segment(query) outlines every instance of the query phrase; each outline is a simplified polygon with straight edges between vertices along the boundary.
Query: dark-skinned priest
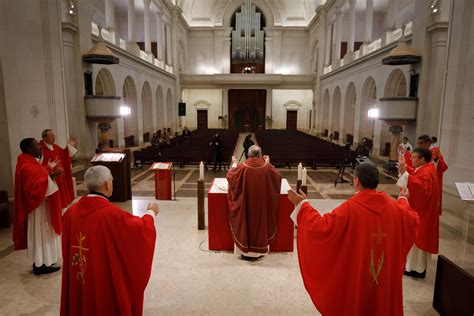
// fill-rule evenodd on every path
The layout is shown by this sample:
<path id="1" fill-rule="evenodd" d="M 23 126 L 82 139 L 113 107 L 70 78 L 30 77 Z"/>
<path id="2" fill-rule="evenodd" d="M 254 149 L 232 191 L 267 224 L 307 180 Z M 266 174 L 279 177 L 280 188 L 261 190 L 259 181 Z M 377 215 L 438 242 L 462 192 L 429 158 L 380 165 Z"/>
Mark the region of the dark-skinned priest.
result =
<path id="1" fill-rule="evenodd" d="M 278 215 L 279 199 L 282 178 L 280 174 L 270 162 L 268 156 L 262 157 L 262 152 L 260 146 L 254 145 L 249 148 L 248 155 L 248 159 L 244 162 L 238 165 L 236 156 L 232 156 L 232 168 L 227 172 L 228 192 L 229 218 L 232 237 L 235 245 L 235 253 L 241 255 L 245 258 L 257 258 L 269 253 L 269 245 L 276 235 Z"/>
<path id="2" fill-rule="evenodd" d="M 60 315 L 143 315 L 144 291 L 150 277 L 156 237 L 155 224 L 155 217 L 159 211 L 158 205 L 154 203 L 148 204 L 147 209 L 141 217 L 132 215 L 111 203 L 108 199 L 111 195 L 113 190 L 112 177 L 110 170 L 104 166 L 94 166 L 87 170 L 84 177 L 89 193 L 69 208 L 63 216 L 63 233 L 62 237 L 63 263 Z"/>
<path id="3" fill-rule="evenodd" d="M 19 143 L 22 153 L 18 156 L 15 174 L 13 232 L 14 250 L 27 249 L 27 255 L 33 265 L 33 274 L 38 275 L 52 273 L 57 271 L 61 268 L 55 265 L 61 260 L 61 205 L 57 186 L 53 179 L 59 175 L 57 162 L 50 162 L 47 169 L 40 164 L 41 150 L 39 143 L 33 138 L 25 138 Z"/>
<path id="4" fill-rule="evenodd" d="M 356 194 L 329 213 L 322 215 L 310 205 L 304 194 L 298 194 L 291 189 L 288 193 L 288 197 L 296 206 L 291 216 L 298 226 L 297 235 L 297 246 L 299 263 L 305 287 L 318 311 L 325 315 L 403 315 L 402 278 L 406 256 L 415 240 L 419 218 L 417 214 L 410 206 L 407 199 L 408 192 L 405 188 L 396 201 L 385 193 L 376 190 L 379 182 L 379 173 L 376 166 L 365 163 L 356 167 L 353 183 Z"/>

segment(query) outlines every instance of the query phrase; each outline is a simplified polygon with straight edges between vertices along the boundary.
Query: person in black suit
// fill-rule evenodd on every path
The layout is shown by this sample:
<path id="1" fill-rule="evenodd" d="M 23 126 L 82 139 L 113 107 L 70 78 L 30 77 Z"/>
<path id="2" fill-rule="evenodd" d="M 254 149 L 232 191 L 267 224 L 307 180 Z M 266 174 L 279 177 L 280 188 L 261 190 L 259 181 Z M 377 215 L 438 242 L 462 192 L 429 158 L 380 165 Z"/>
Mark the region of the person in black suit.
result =
<path id="1" fill-rule="evenodd" d="M 220 133 L 216 133 L 211 139 L 209 143 L 211 150 L 212 157 L 214 162 L 214 166 L 213 171 L 217 171 L 217 164 L 219 164 L 219 171 L 221 170 L 222 164 L 222 152 L 223 142 L 219 134 Z"/>

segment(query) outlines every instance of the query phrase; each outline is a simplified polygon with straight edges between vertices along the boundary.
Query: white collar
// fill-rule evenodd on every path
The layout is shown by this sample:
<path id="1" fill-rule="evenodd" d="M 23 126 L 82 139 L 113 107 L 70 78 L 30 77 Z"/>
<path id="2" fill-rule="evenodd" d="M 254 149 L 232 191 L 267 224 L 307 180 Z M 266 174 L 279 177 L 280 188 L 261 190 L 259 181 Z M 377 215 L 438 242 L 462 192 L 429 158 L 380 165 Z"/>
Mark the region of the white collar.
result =
<path id="1" fill-rule="evenodd" d="M 104 199 L 108 201 L 108 199 L 103 196 L 96 194 L 88 194 L 87 197 L 99 197 Z"/>

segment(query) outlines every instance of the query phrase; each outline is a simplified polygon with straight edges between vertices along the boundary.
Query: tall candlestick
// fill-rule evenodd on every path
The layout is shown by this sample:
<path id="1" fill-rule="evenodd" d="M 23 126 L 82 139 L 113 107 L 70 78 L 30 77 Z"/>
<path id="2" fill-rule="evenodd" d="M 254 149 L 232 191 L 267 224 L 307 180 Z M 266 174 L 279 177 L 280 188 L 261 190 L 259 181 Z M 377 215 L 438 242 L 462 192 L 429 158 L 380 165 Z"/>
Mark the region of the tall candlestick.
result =
<path id="1" fill-rule="evenodd" d="M 307 182 L 307 169 L 305 168 L 303 168 L 302 175 L 302 185 L 305 186 L 306 186 Z"/>
<path id="2" fill-rule="evenodd" d="M 299 163 L 298 165 L 298 169 L 297 180 L 301 180 L 302 178 L 302 163 Z"/>
<path id="3" fill-rule="evenodd" d="M 204 166 L 203 162 L 201 162 L 199 168 L 199 179 L 202 180 L 204 179 Z"/>

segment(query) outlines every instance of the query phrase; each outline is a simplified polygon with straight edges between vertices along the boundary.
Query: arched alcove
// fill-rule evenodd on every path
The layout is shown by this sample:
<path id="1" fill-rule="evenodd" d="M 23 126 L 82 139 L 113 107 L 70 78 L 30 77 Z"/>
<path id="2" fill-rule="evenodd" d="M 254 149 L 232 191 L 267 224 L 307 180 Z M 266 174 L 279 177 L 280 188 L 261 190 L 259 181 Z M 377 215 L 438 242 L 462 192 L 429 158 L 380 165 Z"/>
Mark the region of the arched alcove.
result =
<path id="1" fill-rule="evenodd" d="M 152 100 L 152 96 L 150 84 L 146 81 L 145 81 L 144 85 L 143 85 L 141 97 L 142 97 L 142 102 L 143 124 L 143 133 L 147 133 L 148 131 L 151 135 L 153 132 L 153 121 Z"/>
<path id="2" fill-rule="evenodd" d="M 157 118 L 157 125 L 158 129 L 160 129 L 164 128 L 164 114 L 165 116 L 164 105 L 165 104 L 164 99 L 163 89 L 159 84 L 156 90 L 156 110 L 157 115 L 156 120 Z"/>
<path id="3" fill-rule="evenodd" d="M 104 68 L 103 68 L 101 69 L 100 69 L 96 77 L 95 85 L 94 90 L 95 91 L 95 95 L 102 96 L 116 96 L 116 90 L 115 85 L 112 74 L 111 73 L 108 69 Z"/>
<path id="4" fill-rule="evenodd" d="M 123 84 L 123 105 L 130 107 L 130 115 L 124 116 L 124 136 L 128 137 L 132 135 L 134 136 L 134 144 L 138 144 L 138 116 L 137 109 L 138 111 L 137 102 L 137 91 L 135 83 L 131 76 L 127 76 Z"/>
<path id="5" fill-rule="evenodd" d="M 376 83 L 373 77 L 368 77 L 364 82 L 361 94 L 361 110 L 360 114 L 359 135 L 359 140 L 365 137 L 369 139 L 373 139 L 373 119 L 368 117 L 368 110 L 371 108 L 376 106 L 377 98 L 377 92 Z"/>
<path id="6" fill-rule="evenodd" d="M 401 70 L 397 68 L 397 69 L 393 70 L 388 77 L 385 83 L 384 93 L 384 97 L 398 97 L 407 96 L 407 84 L 406 79 L 404 74 Z"/>
<path id="7" fill-rule="evenodd" d="M 165 124 L 167 128 L 169 127 L 173 129 L 174 124 L 175 120 L 175 108 L 173 100 L 173 96 L 172 92 L 170 88 L 168 88 L 166 98 L 166 113 L 167 115 Z"/>
<path id="8" fill-rule="evenodd" d="M 352 82 L 350 82 L 346 89 L 345 93 L 344 108 L 344 115 L 343 138 L 347 142 L 351 141 L 347 139 L 347 134 L 354 135 L 355 107 L 356 109 L 356 93 L 355 84 Z"/>
<path id="9" fill-rule="evenodd" d="M 116 96 L 117 93 L 114 80 L 112 75 L 110 71 L 105 68 L 101 68 L 98 72 L 96 78 L 94 87 L 94 91 L 96 96 Z M 108 131 L 108 139 L 114 143 L 108 145 L 114 146 L 118 146 L 118 137 L 117 118 L 110 124 L 111 127 Z M 101 135 L 100 130 L 97 130 L 97 139 L 101 140 Z"/>
<path id="10" fill-rule="evenodd" d="M 327 88 L 325 92 L 324 91 L 322 106 L 323 111 L 322 112 L 322 127 L 324 131 L 326 129 L 329 130 L 329 114 L 330 100 L 330 96 L 329 91 Z"/>
<path id="11" fill-rule="evenodd" d="M 335 90 L 334 90 L 332 102 L 332 116 L 331 131 L 332 133 L 336 132 L 340 133 L 340 121 L 341 95 L 341 91 L 339 86 L 337 86 Z"/>

